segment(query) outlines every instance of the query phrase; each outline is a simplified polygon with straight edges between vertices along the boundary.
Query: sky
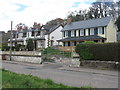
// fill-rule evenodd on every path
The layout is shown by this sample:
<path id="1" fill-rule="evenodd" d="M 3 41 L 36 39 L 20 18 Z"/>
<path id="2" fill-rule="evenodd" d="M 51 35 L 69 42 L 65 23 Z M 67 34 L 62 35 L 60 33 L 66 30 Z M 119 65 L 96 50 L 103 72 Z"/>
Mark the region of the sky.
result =
<path id="1" fill-rule="evenodd" d="M 35 21 L 36 22 L 39 23 L 44 24 L 49 21 L 53 19 L 60 18 L 64 19 L 65 18 L 67 17 L 68 13 L 68 12 L 83 9 L 87 9 L 91 6 L 90 4 L 97 0 L 0 0 L 0 31 L 6 31 L 10 30 L 11 26 L 11 21 L 13 21 L 13 30 L 17 29 L 15 27 L 15 26 L 20 23 L 23 23 L 29 27 L 31 27 Z"/>

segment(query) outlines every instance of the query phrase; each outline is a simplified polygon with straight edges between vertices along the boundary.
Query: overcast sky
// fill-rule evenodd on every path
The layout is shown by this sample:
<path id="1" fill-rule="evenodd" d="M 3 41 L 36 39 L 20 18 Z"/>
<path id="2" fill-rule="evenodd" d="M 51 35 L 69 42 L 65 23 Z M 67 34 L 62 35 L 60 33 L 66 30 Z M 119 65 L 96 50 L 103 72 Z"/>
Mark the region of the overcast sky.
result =
<path id="1" fill-rule="evenodd" d="M 64 18 L 62 19 L 66 18 L 67 15 L 69 11 L 71 11 L 83 9 L 86 9 L 91 6 L 89 5 L 93 2 L 97 0 L 0 0 L 0 31 L 6 31 L 10 30 L 10 24 L 12 20 L 13 22 L 13 29 L 15 29 L 15 25 L 20 24 L 18 23 L 23 23 L 30 27 L 31 26 L 32 26 L 34 22 L 39 22 L 37 23 L 45 24 L 46 22 L 56 18 Z"/>

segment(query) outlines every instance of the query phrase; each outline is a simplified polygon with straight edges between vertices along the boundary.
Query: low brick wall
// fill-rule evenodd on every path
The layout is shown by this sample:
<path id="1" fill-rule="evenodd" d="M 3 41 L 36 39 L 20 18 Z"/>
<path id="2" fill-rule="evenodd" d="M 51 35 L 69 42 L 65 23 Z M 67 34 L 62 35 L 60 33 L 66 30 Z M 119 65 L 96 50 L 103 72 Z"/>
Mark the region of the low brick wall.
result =
<path id="1" fill-rule="evenodd" d="M 118 62 L 110 61 L 83 61 L 80 63 L 81 67 L 94 68 L 101 69 L 114 70 L 118 70 L 119 63 Z"/>
<path id="2" fill-rule="evenodd" d="M 15 61 L 26 62 L 40 64 L 42 61 L 41 56 L 24 56 L 18 55 L 15 55 L 11 56 L 12 61 Z M 4 56 L 6 57 L 6 60 L 10 60 L 10 59 L 9 55 Z"/>

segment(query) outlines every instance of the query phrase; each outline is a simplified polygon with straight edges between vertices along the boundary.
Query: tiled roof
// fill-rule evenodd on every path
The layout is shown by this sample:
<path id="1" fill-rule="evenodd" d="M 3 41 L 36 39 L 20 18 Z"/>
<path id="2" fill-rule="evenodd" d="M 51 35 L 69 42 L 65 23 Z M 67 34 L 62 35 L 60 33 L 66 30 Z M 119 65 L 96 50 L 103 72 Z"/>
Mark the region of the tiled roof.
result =
<path id="1" fill-rule="evenodd" d="M 110 21 L 112 18 L 113 17 L 105 17 L 103 18 L 94 19 L 86 20 L 82 21 L 72 22 L 64 26 L 65 27 L 61 30 L 63 31 L 70 30 L 83 29 L 95 27 L 103 26 L 107 26 Z"/>
<path id="2" fill-rule="evenodd" d="M 84 40 L 82 41 L 87 40 L 100 39 L 106 39 L 100 36 L 83 36 L 81 37 L 75 37 L 67 38 L 59 40 L 56 41 L 81 41 Z"/>

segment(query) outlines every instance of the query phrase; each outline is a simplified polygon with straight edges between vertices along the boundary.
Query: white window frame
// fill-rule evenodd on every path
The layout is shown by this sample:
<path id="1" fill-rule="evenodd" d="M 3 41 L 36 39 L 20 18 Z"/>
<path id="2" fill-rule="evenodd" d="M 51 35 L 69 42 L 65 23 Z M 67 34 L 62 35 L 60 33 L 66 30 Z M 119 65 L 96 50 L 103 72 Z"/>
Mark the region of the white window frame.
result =
<path id="1" fill-rule="evenodd" d="M 65 31 L 65 37 L 68 37 L 68 31 Z"/>
<path id="2" fill-rule="evenodd" d="M 90 28 L 90 35 L 94 35 L 94 28 Z"/>
<path id="3" fill-rule="evenodd" d="M 84 36 L 84 29 L 81 29 L 80 32 L 80 36 Z"/>
<path id="4" fill-rule="evenodd" d="M 71 37 L 74 37 L 75 35 L 75 31 L 71 31 Z"/>
<path id="5" fill-rule="evenodd" d="M 103 34 L 103 32 L 102 27 L 99 27 L 98 30 L 98 34 Z"/>

